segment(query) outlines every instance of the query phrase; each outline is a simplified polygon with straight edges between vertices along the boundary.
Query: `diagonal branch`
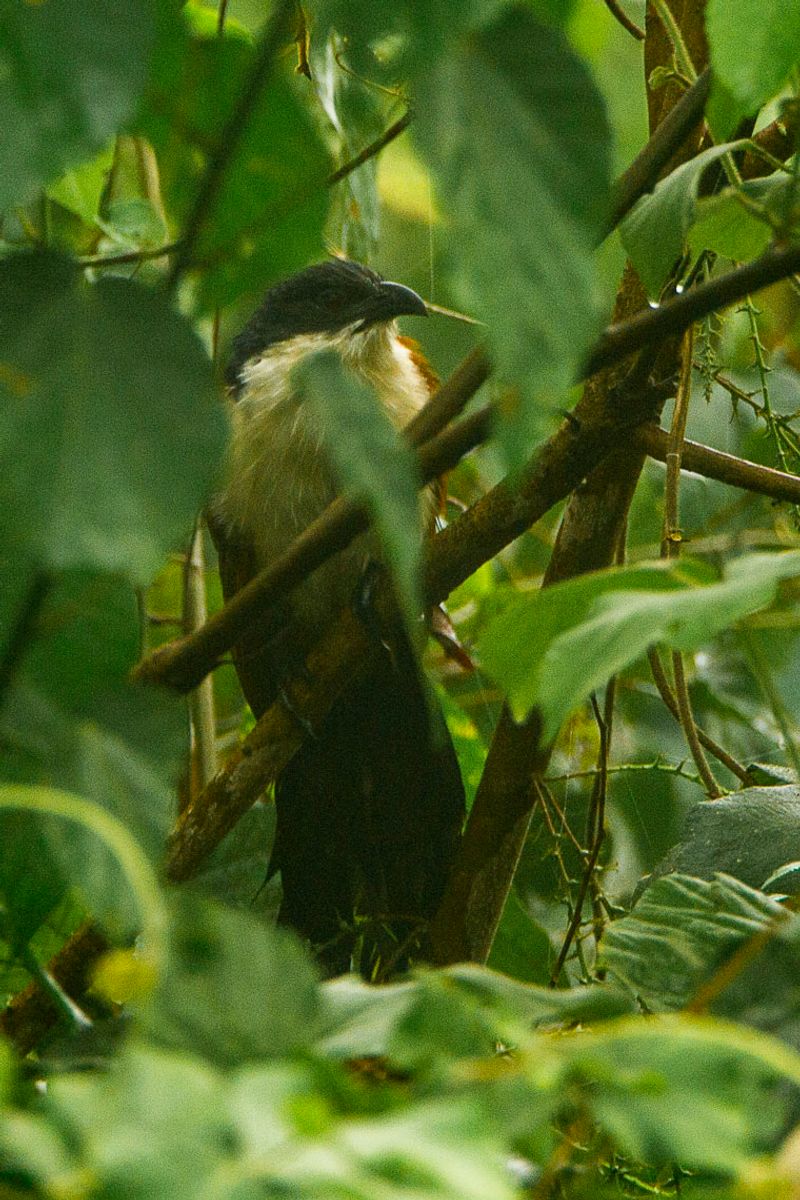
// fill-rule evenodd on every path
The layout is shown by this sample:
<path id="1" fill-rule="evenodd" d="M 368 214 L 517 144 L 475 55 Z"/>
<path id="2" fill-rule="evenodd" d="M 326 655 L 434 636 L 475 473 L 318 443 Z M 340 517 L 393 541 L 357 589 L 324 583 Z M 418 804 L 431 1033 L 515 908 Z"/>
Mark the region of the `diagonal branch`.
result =
<path id="1" fill-rule="evenodd" d="M 639 198 L 652 188 L 675 152 L 702 117 L 711 82 L 710 70 L 706 68 L 672 108 L 631 164 L 616 181 L 612 191 L 612 209 L 608 225 L 609 231 L 615 228 L 627 214 Z"/>

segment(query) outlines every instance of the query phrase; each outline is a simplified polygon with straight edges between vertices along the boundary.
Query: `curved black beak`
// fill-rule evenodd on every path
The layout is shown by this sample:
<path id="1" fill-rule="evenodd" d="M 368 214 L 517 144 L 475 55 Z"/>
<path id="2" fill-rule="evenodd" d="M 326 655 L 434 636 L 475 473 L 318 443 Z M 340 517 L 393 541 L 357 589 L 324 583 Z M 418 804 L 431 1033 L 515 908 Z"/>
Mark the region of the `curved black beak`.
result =
<path id="1" fill-rule="evenodd" d="M 422 298 L 410 288 L 398 283 L 385 281 L 380 284 L 381 305 L 385 314 L 385 319 L 402 315 L 428 316 L 427 308 Z"/>

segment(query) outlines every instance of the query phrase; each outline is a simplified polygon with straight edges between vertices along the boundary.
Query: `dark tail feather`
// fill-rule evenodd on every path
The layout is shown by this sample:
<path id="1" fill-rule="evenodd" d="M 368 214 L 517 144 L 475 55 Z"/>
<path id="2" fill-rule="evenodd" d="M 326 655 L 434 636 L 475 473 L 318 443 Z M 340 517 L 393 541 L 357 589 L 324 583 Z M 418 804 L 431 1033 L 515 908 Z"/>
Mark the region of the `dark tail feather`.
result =
<path id="1" fill-rule="evenodd" d="M 367 978 L 382 978 L 405 968 L 412 959 L 423 957 L 426 928 L 441 898 L 457 846 L 464 814 L 464 793 L 456 756 L 441 713 L 429 702 L 409 649 L 400 662 L 386 656 L 369 678 L 340 701 L 315 739 L 305 744 L 280 777 L 276 791 L 278 826 L 272 866 L 281 870 L 284 896 L 280 919 L 311 941 L 327 974 L 349 971 L 352 961 Z"/>

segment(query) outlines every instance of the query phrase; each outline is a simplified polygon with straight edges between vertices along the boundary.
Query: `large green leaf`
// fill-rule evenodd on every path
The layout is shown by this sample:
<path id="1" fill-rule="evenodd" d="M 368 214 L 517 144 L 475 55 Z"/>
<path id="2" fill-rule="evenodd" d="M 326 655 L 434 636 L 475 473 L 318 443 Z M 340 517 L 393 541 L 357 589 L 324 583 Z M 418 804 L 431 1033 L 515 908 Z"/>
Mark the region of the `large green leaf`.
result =
<path id="1" fill-rule="evenodd" d="M 448 214 L 443 250 L 459 305 L 486 323 L 501 380 L 511 388 L 501 407 L 503 440 L 512 462 L 524 460 L 575 376 L 598 324 L 592 251 L 603 230 L 608 207 L 610 137 L 603 102 L 589 72 L 558 29 L 538 23 L 525 7 L 508 8 L 494 24 L 466 38 L 433 64 L 419 80 L 414 134 L 436 181 L 442 210 Z"/>
<path id="2" fill-rule="evenodd" d="M 69 165 L 84 160 L 103 148 L 133 111 L 146 78 L 153 35 L 153 5 L 150 0 L 119 0 L 111 7 L 103 0 L 86 0 L 78 7 L 70 0 L 50 0 L 41 4 L 4 0 L 0 6 L 0 110 L 3 114 L 3 137 L 0 146 L 0 210 L 31 200 L 40 186 L 49 182 Z"/>
<path id="3" fill-rule="evenodd" d="M 292 74 L 290 63 L 280 57 L 274 66 L 272 78 L 249 113 L 240 141 L 226 167 L 216 200 L 200 234 L 193 258 L 203 267 L 198 298 L 201 308 L 207 311 L 263 289 L 268 282 L 299 269 L 325 253 L 322 234 L 328 198 L 324 183 L 330 164 L 309 109 L 310 82 Z M 155 54 L 155 68 L 138 124 L 157 149 L 169 214 L 181 225 L 192 208 L 254 63 L 254 48 L 236 25 L 226 29 L 226 37 L 218 37 L 199 6 L 189 5 L 173 23 L 166 23 Z"/>
<path id="4" fill-rule="evenodd" d="M 687 234 L 693 222 L 700 183 L 705 169 L 738 143 L 731 143 L 712 147 L 677 168 L 657 184 L 654 190 L 640 199 L 621 226 L 621 234 L 624 246 L 635 266 L 649 295 L 657 297 L 675 264 L 683 252 Z"/>
<path id="5" fill-rule="evenodd" d="M 715 74 L 726 88 L 742 105 L 744 112 L 754 113 L 762 103 L 775 94 L 787 78 L 793 66 L 800 61 L 800 7 L 792 0 L 710 0 L 705 17 L 712 64 Z"/>
<path id="6" fill-rule="evenodd" d="M 125 824 L 154 862 L 160 860 L 174 808 L 173 788 L 186 748 L 186 707 L 174 698 L 133 688 L 125 679 L 138 654 L 138 620 L 133 590 L 122 578 L 70 571 L 53 582 L 0 713 L 0 773 L 9 782 L 55 786 L 90 798 Z M 131 911 L 117 862 L 83 824 L 49 821 L 45 831 L 40 818 L 18 813 L 0 815 L 5 873 L 15 875 L 15 929 L 19 941 L 25 942 L 69 887 L 78 888 L 97 918 L 110 918 Z M 27 575 L 23 568 L 2 573 L 0 621 L 6 629 L 11 624 Z"/>
<path id="7" fill-rule="evenodd" d="M 67 262 L 54 257 L 23 254 L 6 261 L 0 277 L 0 537 L 16 548 L 26 546 L 44 569 L 88 567 L 121 572 L 140 584 L 149 580 L 164 555 L 187 530 L 209 490 L 224 447 L 227 420 L 213 388 L 209 360 L 187 321 L 171 309 L 165 299 L 131 281 L 107 279 L 89 287 Z"/>
<path id="8" fill-rule="evenodd" d="M 785 1115 L 785 1103 L 776 1087 L 784 1073 L 796 1083 L 800 1080 L 800 1060 L 789 1049 L 752 1031 L 708 1019 L 655 1017 L 612 1024 L 585 1039 L 579 1037 L 567 1052 L 582 1084 L 590 1088 L 592 1114 L 621 1151 L 638 1161 L 655 1165 L 679 1163 L 684 1169 L 707 1170 L 731 1177 L 775 1142 Z"/>
<path id="9" fill-rule="evenodd" d="M 397 431 L 377 401 L 374 392 L 346 373 L 337 354 L 325 353 L 314 358 L 301 373 L 299 383 L 306 395 L 306 403 L 312 404 L 337 475 L 345 491 L 365 503 L 371 513 L 390 564 L 410 627 L 415 627 L 421 608 L 419 585 L 419 567 L 422 547 L 416 464 L 412 452 L 399 440 Z"/>
<path id="10" fill-rule="evenodd" d="M 139 1200 L 194 1200 L 229 1159 L 231 1133 L 227 1122 L 225 1080 L 205 1062 L 135 1043 L 124 1051 L 106 1074 L 76 1074 L 54 1081 L 49 1088 L 46 1108 L 54 1127 L 69 1130 L 68 1144 L 76 1163 L 104 1194 Z M 45 1181 L 52 1170 L 42 1166 Z"/>
<path id="11" fill-rule="evenodd" d="M 702 880 L 682 873 L 666 876 L 650 886 L 629 915 L 606 926 L 600 946 L 598 966 L 631 988 L 651 1010 L 660 1011 L 683 1008 L 703 984 L 744 943 L 761 932 L 775 928 L 776 935 L 800 948 L 800 919 L 790 916 L 776 901 L 729 876 Z"/>
<path id="12" fill-rule="evenodd" d="M 696 204 L 691 227 L 687 239 L 692 252 L 697 255 L 705 248 L 736 261 L 745 261 L 764 252 L 774 237 L 773 223 L 790 228 L 797 215 L 791 211 L 795 185 L 791 176 L 776 172 L 767 178 L 745 181 L 740 188 L 729 188 L 717 195 L 700 201 Z M 737 198 L 740 191 L 747 200 L 762 206 L 764 210 L 763 218 Z"/>
<path id="13" fill-rule="evenodd" d="M 254 1059 L 283 1057 L 308 1045 L 316 1033 L 319 997 L 314 968 L 298 942 L 283 929 L 269 929 L 252 917 L 188 893 L 173 904 L 170 968 L 140 1013 L 140 1022 L 156 1043 L 192 1052 L 224 1067 Z"/>
<path id="14" fill-rule="evenodd" d="M 656 877 L 672 870 L 710 880 L 717 872 L 724 872 L 753 887 L 763 888 L 771 876 L 780 868 L 800 859 L 800 790 L 795 784 L 781 787 L 748 788 L 710 804 L 703 803 L 693 806 L 688 812 L 679 842 L 655 868 Z M 790 878 L 785 878 L 780 886 L 787 891 L 793 891 Z"/>
<path id="15" fill-rule="evenodd" d="M 537 705 L 543 714 L 543 738 L 552 738 L 571 710 L 615 674 L 636 660 L 651 645 L 662 641 L 683 651 L 692 651 L 749 613 L 765 608 L 774 599 L 779 581 L 800 574 L 800 552 L 745 555 L 729 564 L 723 579 L 715 582 L 707 566 L 684 559 L 676 566 L 661 562 L 595 572 L 529 595 L 516 595 L 503 612 L 489 623 L 478 646 L 485 668 L 504 689 L 516 718 L 521 719 Z"/>
<path id="16" fill-rule="evenodd" d="M 322 985 L 323 1011 L 319 1045 L 326 1053 L 347 1058 L 388 1054 L 397 1044 L 408 1050 L 407 1030 L 418 1026 L 425 1029 L 425 1058 L 434 1059 L 446 1048 L 454 1054 L 453 1036 L 460 1040 L 460 1054 L 472 1053 L 490 1022 L 497 1038 L 503 1029 L 507 1034 L 539 1025 L 601 1020 L 632 1011 L 633 1001 L 619 989 L 602 985 L 561 990 L 522 983 L 487 968 L 464 964 L 429 976 L 376 988 L 348 976 Z M 454 1036 L 445 1020 L 441 1019 L 450 1009 Z M 426 1023 L 425 1009 L 430 1004 L 431 1021 Z"/>
<path id="17" fill-rule="evenodd" d="M 2 785 L 0 789 L 0 814 L 27 814 L 50 854 L 54 850 L 66 875 L 72 862 L 75 874 L 80 873 L 80 884 L 92 912 L 102 921 L 130 933 L 142 931 L 141 950 L 148 955 L 156 971 L 164 965 L 166 920 L 156 876 L 137 842 L 122 823 L 99 806 L 76 795 L 51 788 Z M 0 890 L 4 935 L 16 950 L 26 943 L 38 922 L 34 918 L 39 915 L 38 893 L 26 883 L 17 849 L 20 841 L 13 839 L 0 858 Z M 81 841 L 73 841 L 69 831 L 82 829 L 86 835 Z M 116 869 L 112 871 L 104 860 L 112 860 Z"/>

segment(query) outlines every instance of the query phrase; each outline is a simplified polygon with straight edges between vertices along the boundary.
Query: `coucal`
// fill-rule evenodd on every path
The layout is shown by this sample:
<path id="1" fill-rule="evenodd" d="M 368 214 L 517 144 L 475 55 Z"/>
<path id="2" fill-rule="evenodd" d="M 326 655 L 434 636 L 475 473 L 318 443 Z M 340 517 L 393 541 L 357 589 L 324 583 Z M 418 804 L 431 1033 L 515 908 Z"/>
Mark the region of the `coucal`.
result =
<path id="1" fill-rule="evenodd" d="M 456 848 L 464 813 L 464 793 L 456 756 L 440 712 L 428 692 L 399 618 L 380 633 L 383 643 L 368 677 L 342 697 L 323 725 L 308 738 L 276 783 L 277 828 L 271 868 L 282 873 L 283 899 L 280 918 L 309 940 L 330 975 L 356 967 L 369 977 L 379 977 L 424 955 L 425 926 L 438 906 Z M 234 344 L 226 375 L 233 404 L 233 434 L 226 487 L 213 503 L 210 518 L 226 599 L 280 555 L 337 494 L 337 483 L 322 444 L 321 430 L 295 379 L 298 366 L 317 351 L 333 350 L 356 379 L 368 385 L 396 427 L 403 428 L 429 397 L 436 379 L 413 342 L 398 335 L 397 316 L 426 314 L 425 304 L 415 292 L 351 261 L 333 259 L 307 269 L 273 287 Z M 257 717 L 282 694 L 282 683 L 346 605 L 354 602 L 366 570 L 379 551 L 369 533 L 321 566 L 287 598 L 278 634 L 251 629 L 233 650 L 242 690 Z M 429 524 L 435 520 L 434 489 L 423 501 Z"/>

